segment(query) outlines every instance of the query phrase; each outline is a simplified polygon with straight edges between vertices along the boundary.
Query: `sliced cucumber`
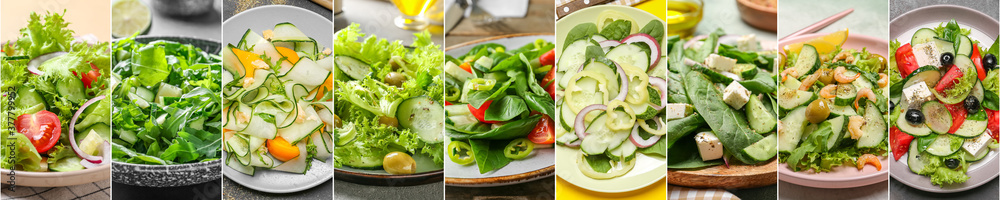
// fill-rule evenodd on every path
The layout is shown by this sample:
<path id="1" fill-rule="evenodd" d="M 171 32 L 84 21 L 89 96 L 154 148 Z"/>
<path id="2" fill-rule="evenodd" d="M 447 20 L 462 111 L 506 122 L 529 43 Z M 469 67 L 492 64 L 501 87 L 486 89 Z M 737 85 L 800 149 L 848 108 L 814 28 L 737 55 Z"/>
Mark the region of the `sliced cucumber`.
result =
<path id="1" fill-rule="evenodd" d="M 918 137 L 926 136 L 932 133 L 932 130 L 923 123 L 917 125 L 913 125 L 907 121 L 906 121 L 905 117 L 901 116 L 897 118 L 895 123 L 898 128 L 905 133 L 909 134 L 913 136 Z"/>
<path id="2" fill-rule="evenodd" d="M 805 75 L 812 74 L 815 70 L 819 68 L 821 62 L 820 57 L 815 47 L 806 43 L 801 49 L 796 61 L 792 67 L 795 72 L 796 76 L 791 78 L 798 78 Z"/>
<path id="3" fill-rule="evenodd" d="M 781 121 L 781 131 L 778 132 L 778 150 L 782 152 L 789 152 L 795 149 L 800 141 L 807 123 L 805 116 L 806 107 L 799 107 L 786 114 L 784 118 Z"/>
<path id="4" fill-rule="evenodd" d="M 607 115 L 602 114 L 591 122 L 586 129 L 588 135 L 583 140 L 580 147 L 583 152 L 588 155 L 592 155 L 603 154 L 609 149 L 617 148 L 621 143 L 627 139 L 631 131 L 632 130 L 612 131 L 606 125 L 608 119 Z"/>
<path id="5" fill-rule="evenodd" d="M 237 160 L 237 156 L 232 155 L 228 155 L 226 161 L 226 165 L 235 170 L 244 174 L 252 176 L 255 174 L 255 168 L 251 166 L 242 164 Z"/>
<path id="6" fill-rule="evenodd" d="M 973 51 L 973 44 L 967 35 L 958 34 L 958 38 L 955 39 L 959 41 L 956 41 L 955 54 L 958 55 L 966 55 L 971 56 Z"/>
<path id="7" fill-rule="evenodd" d="M 443 142 L 444 123 L 442 119 L 444 119 L 444 110 L 441 104 L 434 101 L 426 96 L 421 96 L 406 99 L 399 105 L 396 116 L 400 126 L 410 129 L 417 133 L 422 141 L 433 144 Z"/>
<path id="8" fill-rule="evenodd" d="M 286 22 L 284 23 L 280 23 L 275 25 L 273 31 L 273 37 L 270 39 L 273 41 L 310 41 L 311 39 L 294 25 L 290 23 Z"/>
<path id="9" fill-rule="evenodd" d="M 751 96 L 749 101 L 747 105 L 747 109 L 746 116 L 751 128 L 758 133 L 762 134 L 770 132 L 774 130 L 777 123 L 775 117 L 763 104 L 760 100 L 759 95 Z"/>
<path id="10" fill-rule="evenodd" d="M 613 149 L 609 149 L 605 154 L 612 160 L 625 162 L 630 161 L 635 158 L 635 153 L 637 148 L 630 140 L 625 140 L 617 147 Z"/>
<path id="11" fill-rule="evenodd" d="M 936 36 L 937 38 L 937 34 L 933 29 L 927 28 L 921 28 L 916 31 L 912 37 L 910 43 L 915 46 L 916 45 L 921 44 L 932 41 Z"/>
<path id="12" fill-rule="evenodd" d="M 957 55 L 959 54 L 955 54 L 955 49 L 954 43 L 949 41 L 943 40 L 939 38 L 933 38 L 932 40 L 937 47 L 938 51 L 942 54 L 947 52 L 954 53 L 952 54 Z"/>
<path id="13" fill-rule="evenodd" d="M 918 144 L 917 140 L 912 140 L 909 147 L 907 160 L 907 164 L 910 170 L 915 173 L 920 173 L 923 169 L 930 161 L 930 159 L 933 159 L 933 156 L 928 155 L 919 151 L 918 148 Z"/>
<path id="14" fill-rule="evenodd" d="M 959 151 L 965 139 L 947 134 L 939 134 L 924 151 L 932 155 L 939 156 L 949 156 Z"/>
<path id="15" fill-rule="evenodd" d="M 954 133 L 955 136 L 966 138 L 972 138 L 984 133 L 988 125 L 988 121 L 984 121 L 970 120 L 966 119 Z"/>
<path id="16" fill-rule="evenodd" d="M 858 90 L 854 85 L 850 84 L 838 84 L 836 87 L 836 98 L 834 104 L 838 106 L 851 106 L 856 98 Z M 861 78 L 857 79 L 860 80 Z"/>
<path id="17" fill-rule="evenodd" d="M 641 50 L 644 50 L 636 44 L 622 44 L 624 45 L 619 45 L 613 48 L 607 53 L 606 57 L 611 60 L 619 64 L 625 64 L 633 66 L 645 71 L 647 70 L 649 66 L 650 58 L 649 54 Z"/>
<path id="18" fill-rule="evenodd" d="M 275 170 L 288 172 L 305 174 L 309 166 L 309 162 L 311 162 L 311 160 L 307 158 L 308 156 L 307 146 L 305 142 L 296 144 L 296 146 L 299 150 L 299 155 L 291 160 L 285 162 L 273 168 Z"/>
<path id="19" fill-rule="evenodd" d="M 809 103 L 816 99 L 817 97 L 813 92 L 805 91 L 801 91 L 794 88 L 786 88 L 788 87 L 780 89 L 779 93 L 779 97 L 780 101 L 778 103 L 782 110 L 791 110 Z"/>
<path id="20" fill-rule="evenodd" d="M 361 61 L 351 57 L 347 56 L 335 56 L 334 58 L 335 66 L 351 78 L 357 80 L 359 80 L 364 78 L 371 73 L 371 66 Z"/>
<path id="21" fill-rule="evenodd" d="M 603 75 L 607 81 L 606 87 L 610 97 L 611 96 L 617 96 L 619 92 L 620 88 L 620 83 L 619 76 L 616 71 L 615 66 L 609 66 L 603 63 L 599 62 L 591 62 L 584 67 L 583 71 L 592 71 Z"/>
<path id="22" fill-rule="evenodd" d="M 868 103 L 865 109 L 864 119 L 866 120 L 865 124 L 861 128 L 864 134 L 857 140 L 857 147 L 875 147 L 881 144 L 887 137 L 887 125 L 881 112 L 874 103 Z"/>
<path id="23" fill-rule="evenodd" d="M 44 107 L 46 103 L 42 96 L 36 92 L 36 90 L 31 87 L 26 86 L 22 86 L 17 89 L 17 95 L 14 104 L 15 108 L 26 108 L 38 105 L 42 105 Z"/>
<path id="24" fill-rule="evenodd" d="M 963 158 L 964 156 L 966 162 L 975 162 L 981 160 L 986 157 L 989 153 L 991 148 L 987 147 L 982 147 L 974 156 L 973 154 L 966 151 L 963 151 Z"/>
<path id="25" fill-rule="evenodd" d="M 828 139 L 826 145 L 824 149 L 827 151 L 831 150 L 838 145 L 843 138 L 844 133 L 843 129 L 847 117 L 843 116 L 838 116 L 823 122 L 825 123 L 829 123 L 831 128 L 831 134 Z"/>
<path id="26" fill-rule="evenodd" d="M 353 157 L 342 164 L 349 167 L 359 169 L 370 169 L 368 170 L 382 169 L 383 160 L 385 155 L 364 155 L 357 157 Z"/>
<path id="27" fill-rule="evenodd" d="M 951 127 L 953 122 L 952 117 L 950 113 L 944 105 L 937 101 L 926 101 L 921 107 L 925 120 L 926 125 L 933 131 L 937 133 L 943 134 L 947 133 Z"/>
<path id="28" fill-rule="evenodd" d="M 846 106 L 830 105 L 829 107 L 831 114 L 831 116 L 843 116 L 847 117 L 851 116 L 858 115 L 858 114 L 853 107 L 853 105 Z"/>
<path id="29" fill-rule="evenodd" d="M 743 149 L 743 152 L 756 161 L 761 161 L 761 162 L 769 160 L 777 155 L 777 134 L 770 134 L 762 139 L 750 145 Z"/>
<path id="30" fill-rule="evenodd" d="M 578 70 L 586 61 L 586 50 L 588 47 L 593 45 L 588 38 L 574 41 L 566 47 L 564 51 L 559 54 L 558 71 L 565 72 L 574 72 Z"/>
<path id="31" fill-rule="evenodd" d="M 562 126 L 567 130 L 573 130 L 573 124 L 575 124 L 576 120 L 576 113 L 569 109 L 569 106 L 565 105 L 560 105 L 559 108 L 561 114 L 559 117 L 559 121 L 561 121 Z"/>

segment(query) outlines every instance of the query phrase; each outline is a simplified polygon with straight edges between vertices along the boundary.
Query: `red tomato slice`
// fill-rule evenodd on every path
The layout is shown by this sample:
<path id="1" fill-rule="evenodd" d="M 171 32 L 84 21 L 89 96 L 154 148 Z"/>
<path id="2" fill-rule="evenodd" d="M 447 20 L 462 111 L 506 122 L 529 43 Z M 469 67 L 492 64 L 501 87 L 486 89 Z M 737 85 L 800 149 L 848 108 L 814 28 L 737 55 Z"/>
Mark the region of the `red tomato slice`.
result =
<path id="1" fill-rule="evenodd" d="M 977 69 L 977 73 L 978 77 L 981 81 L 985 79 L 986 75 L 986 72 L 983 67 L 982 62 L 982 58 L 980 54 L 980 51 L 977 44 L 973 44 L 973 52 L 971 56 L 971 60 L 972 60 Z"/>
<path id="2" fill-rule="evenodd" d="M 1000 141 L 1000 138 L 998 138 L 998 135 L 1000 135 L 1000 113 L 997 111 L 986 109 L 985 109 L 987 113 L 988 117 L 988 124 L 987 131 L 994 140 L 999 141 Z"/>
<path id="3" fill-rule="evenodd" d="M 542 66 L 549 65 L 554 65 L 555 61 L 554 49 L 551 50 L 545 53 L 540 57 L 539 58 L 539 62 Z"/>
<path id="4" fill-rule="evenodd" d="M 920 67 L 917 63 L 915 56 L 912 52 L 912 48 L 909 43 L 902 46 L 897 49 L 895 57 L 897 66 L 903 78 L 907 77 L 912 72 Z"/>
<path id="5" fill-rule="evenodd" d="M 527 137 L 531 142 L 538 144 L 550 144 L 554 143 L 554 137 L 555 139 L 554 130 L 554 125 L 552 120 L 548 115 L 543 115 L 539 122 L 536 125 L 532 131 Z"/>
<path id="6" fill-rule="evenodd" d="M 950 111 L 952 118 L 953 122 L 952 126 L 949 130 L 948 133 L 954 134 L 960 127 L 964 122 L 966 118 L 967 114 L 963 103 L 957 103 L 955 104 L 944 104 L 946 108 Z"/>
<path id="7" fill-rule="evenodd" d="M 15 128 L 19 133 L 24 134 L 28 138 L 39 153 L 47 152 L 50 149 L 57 143 L 61 135 L 61 124 L 57 115 L 49 111 L 43 110 L 33 114 L 25 114 L 18 116 L 15 122 Z"/>
<path id="8" fill-rule="evenodd" d="M 938 83 L 934 88 L 937 92 L 942 93 L 947 89 L 952 88 L 964 74 L 958 67 L 951 67 L 942 77 Z"/>
<path id="9" fill-rule="evenodd" d="M 553 68 L 548 71 L 548 72 L 544 77 L 541 82 L 543 84 L 542 86 L 546 88 L 546 90 L 554 100 L 555 96 L 555 85 L 556 83 L 554 82 L 555 78 L 555 71 L 557 71 Z"/>
<path id="10" fill-rule="evenodd" d="M 478 108 L 473 107 L 472 104 L 467 104 L 467 106 L 472 114 L 481 122 L 486 123 L 496 123 L 499 121 L 486 121 L 485 118 L 485 112 L 489 107 L 493 100 L 487 100 Z"/>
<path id="11" fill-rule="evenodd" d="M 893 156 L 895 160 L 899 160 L 908 150 L 911 142 L 914 138 L 914 137 L 901 131 L 897 127 L 893 127 L 889 130 L 891 131 L 891 137 L 890 137 Z"/>

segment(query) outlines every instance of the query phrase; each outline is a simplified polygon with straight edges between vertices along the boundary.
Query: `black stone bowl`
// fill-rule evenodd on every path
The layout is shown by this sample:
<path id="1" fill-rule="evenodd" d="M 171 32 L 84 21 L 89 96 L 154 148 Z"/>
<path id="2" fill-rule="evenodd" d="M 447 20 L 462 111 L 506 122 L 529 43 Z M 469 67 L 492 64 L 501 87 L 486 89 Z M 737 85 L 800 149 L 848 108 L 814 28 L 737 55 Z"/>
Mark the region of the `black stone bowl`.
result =
<path id="1" fill-rule="evenodd" d="M 206 162 L 171 165 L 156 165 L 136 164 L 117 162 L 112 162 L 113 182 L 146 187 L 172 187 L 192 185 L 221 179 L 222 175 L 222 164 L 221 160 L 215 160 Z M 184 44 L 190 44 L 212 54 L 218 54 L 222 49 L 221 43 L 217 41 L 185 37 L 143 36 L 136 36 L 136 42 L 145 43 L 161 40 L 173 41 Z"/>

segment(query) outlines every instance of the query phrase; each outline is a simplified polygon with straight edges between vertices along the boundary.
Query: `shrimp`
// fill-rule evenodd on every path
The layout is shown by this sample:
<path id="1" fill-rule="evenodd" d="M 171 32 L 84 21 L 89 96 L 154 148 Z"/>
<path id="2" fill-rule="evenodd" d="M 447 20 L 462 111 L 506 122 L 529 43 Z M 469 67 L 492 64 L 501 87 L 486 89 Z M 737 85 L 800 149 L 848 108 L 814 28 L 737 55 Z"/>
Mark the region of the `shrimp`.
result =
<path id="1" fill-rule="evenodd" d="M 789 76 L 793 76 L 795 77 L 799 76 L 798 75 L 797 69 L 796 71 L 795 68 L 787 68 L 781 72 L 782 80 L 783 83 Z"/>
<path id="2" fill-rule="evenodd" d="M 866 164 L 870 164 L 875 167 L 876 167 L 878 171 L 880 171 L 882 166 L 881 165 L 880 161 L 877 157 L 872 154 L 865 154 L 858 157 L 856 165 L 857 165 L 858 170 L 862 170 Z"/>
<path id="3" fill-rule="evenodd" d="M 835 97 L 835 96 L 837 85 L 831 84 L 822 88 L 819 93 L 819 96 L 823 98 L 830 99 Z"/>
<path id="4" fill-rule="evenodd" d="M 849 63 L 853 63 L 854 59 L 850 52 L 848 51 L 841 51 L 841 52 L 837 54 L 834 58 L 835 61 L 840 60 L 842 60 Z"/>
<path id="5" fill-rule="evenodd" d="M 817 73 L 815 73 L 805 77 L 801 83 L 800 87 L 797 89 L 804 91 L 808 91 L 809 87 L 810 89 L 814 83 L 819 79 L 819 74 Z"/>
<path id="6" fill-rule="evenodd" d="M 879 73 L 879 79 L 877 82 L 880 88 L 885 87 L 888 85 L 888 77 L 887 75 L 883 73 Z"/>
<path id="7" fill-rule="evenodd" d="M 858 102 L 860 99 L 865 98 L 874 102 L 877 102 L 877 98 L 873 91 L 872 90 L 867 88 L 864 88 L 859 91 L 858 92 L 857 96 L 854 101 L 854 106 L 857 111 L 859 109 Z"/>
<path id="8" fill-rule="evenodd" d="M 847 77 L 843 74 L 847 72 L 847 71 L 845 67 L 841 66 L 835 69 L 834 74 L 834 78 L 837 82 L 842 83 L 850 83 L 860 77 L 860 73 L 857 74 L 853 77 Z"/>
<path id="9" fill-rule="evenodd" d="M 848 129 L 851 135 L 850 135 L 852 139 L 856 139 L 860 138 L 864 134 L 860 127 L 864 126 L 866 123 L 864 117 L 860 116 L 851 116 L 849 119 Z"/>

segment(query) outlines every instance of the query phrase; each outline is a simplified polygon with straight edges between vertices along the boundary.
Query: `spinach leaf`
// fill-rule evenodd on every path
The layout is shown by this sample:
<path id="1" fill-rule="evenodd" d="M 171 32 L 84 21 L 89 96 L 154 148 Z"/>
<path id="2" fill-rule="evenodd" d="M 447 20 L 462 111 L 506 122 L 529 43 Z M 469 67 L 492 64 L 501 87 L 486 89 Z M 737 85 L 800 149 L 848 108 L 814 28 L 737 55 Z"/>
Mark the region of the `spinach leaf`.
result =
<path id="1" fill-rule="evenodd" d="M 614 40 L 619 41 L 621 40 L 630 34 L 632 24 L 631 21 L 620 19 L 612 22 L 604 26 L 604 28 L 600 31 L 600 35 L 601 35 L 610 40 Z"/>
<path id="2" fill-rule="evenodd" d="M 593 35 L 599 33 L 596 24 L 592 23 L 583 23 L 575 26 L 569 31 L 563 44 L 563 48 L 559 51 L 564 51 L 569 45 L 575 41 L 588 38 Z"/>
<path id="3" fill-rule="evenodd" d="M 685 87 L 691 101 L 698 113 L 702 115 L 707 123 L 717 135 L 725 147 L 726 151 L 735 158 L 747 164 L 755 164 L 759 162 L 751 158 L 741 150 L 761 139 L 764 137 L 750 129 L 745 114 L 737 112 L 726 104 L 722 102 L 722 95 L 720 91 L 713 86 L 712 82 L 708 80 L 706 76 L 699 72 L 691 72 L 686 75 Z"/>
<path id="4" fill-rule="evenodd" d="M 755 93 L 765 93 L 769 94 L 775 92 L 777 87 L 776 82 L 771 74 L 763 70 L 759 70 L 757 74 L 753 78 L 749 80 L 739 81 L 740 84 L 745 87 L 749 90 Z"/>
<path id="5" fill-rule="evenodd" d="M 665 139 L 661 138 L 653 145 L 645 148 L 639 148 L 637 152 L 643 153 L 649 155 L 657 155 L 666 156 L 667 147 Z M 653 135 L 645 131 L 645 129 L 639 128 L 639 136 L 644 139 L 648 139 L 653 136 Z M 655 120 L 657 119 L 650 119 L 652 120 L 647 120 L 647 124 L 653 127 L 657 128 Z"/>
<path id="6" fill-rule="evenodd" d="M 668 121 L 666 125 L 667 129 L 667 137 L 665 138 L 667 141 L 667 147 L 670 148 L 674 143 L 688 135 L 692 133 L 697 129 L 705 125 L 705 119 L 698 113 L 694 113 L 690 115 L 683 118 Z"/>
<path id="7" fill-rule="evenodd" d="M 656 39 L 657 43 L 662 43 L 665 30 L 663 23 L 658 20 L 650 20 L 643 28 L 639 30 L 639 33 L 644 33 L 649 35 Z"/>
<path id="8" fill-rule="evenodd" d="M 511 160 L 504 156 L 504 149 L 509 142 L 509 140 L 483 140 L 471 139 L 469 142 L 473 152 L 478 169 L 481 174 L 501 168 L 509 164 Z"/>
<path id="9" fill-rule="evenodd" d="M 449 137 L 456 140 L 471 139 L 484 139 L 499 140 L 519 138 L 529 134 L 540 119 L 542 115 L 532 115 L 525 118 L 507 123 L 497 128 L 486 131 L 479 130 L 469 131 L 471 130 L 460 129 L 449 124 L 447 125 L 446 134 Z"/>
<path id="10" fill-rule="evenodd" d="M 685 55 L 684 54 L 684 49 L 683 44 L 686 42 L 683 40 L 679 40 L 673 44 L 673 46 L 668 54 L 669 59 L 668 64 L 669 71 L 683 75 L 690 71 L 690 68 L 684 64 Z"/>
<path id="11" fill-rule="evenodd" d="M 527 114 L 528 110 L 523 99 L 517 96 L 507 95 L 492 103 L 489 108 L 485 111 L 485 120 L 490 121 L 505 121 L 510 120 L 523 114 Z"/>
<path id="12" fill-rule="evenodd" d="M 982 107 L 985 108 L 992 110 L 1000 110 L 1000 106 L 998 106 L 998 102 L 1000 102 L 1000 99 L 997 94 L 993 92 L 988 90 L 984 90 L 984 97 L 982 101 Z"/>
<path id="13" fill-rule="evenodd" d="M 610 171 L 612 167 L 611 163 L 611 159 L 605 155 L 601 154 L 597 155 L 593 155 L 585 156 L 586 161 L 591 168 L 595 171 L 597 172 L 606 173 Z"/>

